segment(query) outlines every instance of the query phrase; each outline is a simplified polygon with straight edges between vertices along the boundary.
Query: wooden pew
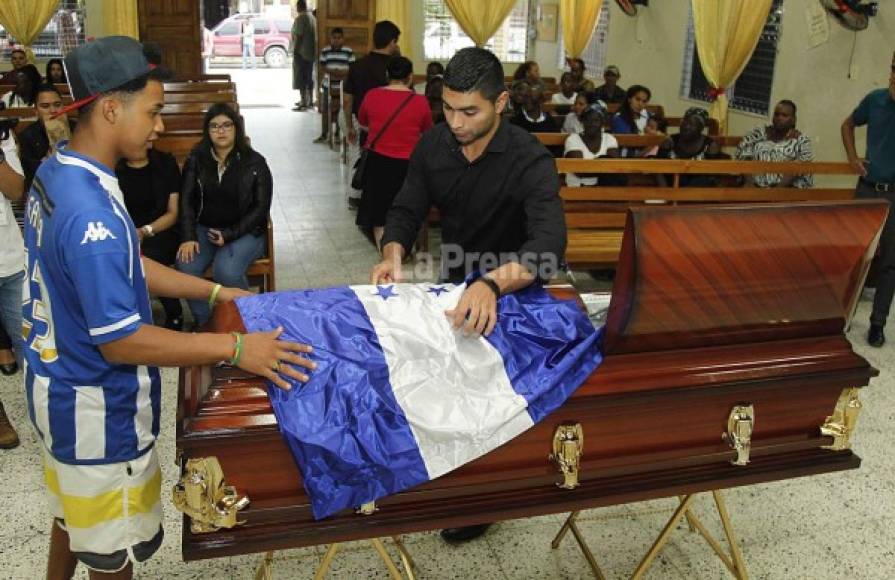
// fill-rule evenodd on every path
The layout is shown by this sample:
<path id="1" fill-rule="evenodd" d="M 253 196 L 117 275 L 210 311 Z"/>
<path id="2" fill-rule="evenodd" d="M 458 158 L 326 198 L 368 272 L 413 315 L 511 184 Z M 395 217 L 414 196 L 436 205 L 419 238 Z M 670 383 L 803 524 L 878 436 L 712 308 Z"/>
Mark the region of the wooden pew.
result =
<path id="1" fill-rule="evenodd" d="M 568 234 L 566 261 L 571 270 L 613 266 L 617 260 L 624 226 L 625 212 L 628 208 L 646 204 L 669 204 L 767 203 L 776 202 L 848 200 L 853 198 L 854 188 L 808 188 L 706 187 L 678 187 L 679 175 L 694 174 L 729 176 L 746 174 L 781 173 L 828 175 L 853 175 L 855 171 L 846 163 L 763 162 L 718 160 L 714 161 L 617 159 L 586 160 L 580 159 L 557 159 L 557 168 L 560 173 L 640 174 L 647 175 L 670 174 L 674 176 L 674 187 L 665 188 L 647 187 L 563 187 L 560 192 L 564 205 Z"/>
<path id="2" fill-rule="evenodd" d="M 207 104 L 224 103 L 235 104 L 237 101 L 235 92 L 227 91 L 221 91 L 219 92 L 196 92 L 170 93 L 166 92 L 164 96 L 166 107 L 170 104 L 193 103 L 202 103 Z"/>
<path id="3" fill-rule="evenodd" d="M 227 81 L 172 81 L 164 83 L 164 89 L 166 93 L 203 92 L 212 92 L 227 91 L 236 92 L 236 87 L 235 83 Z"/>
<path id="4" fill-rule="evenodd" d="M 639 135 L 619 134 L 614 136 L 618 142 L 620 147 L 629 147 L 634 148 L 651 147 L 660 145 L 668 136 Z M 564 133 L 533 133 L 543 145 L 549 148 L 563 147 L 568 134 Z M 743 137 L 739 136 L 717 136 L 713 135 L 712 139 L 719 143 L 722 148 L 734 148 L 738 146 Z"/>

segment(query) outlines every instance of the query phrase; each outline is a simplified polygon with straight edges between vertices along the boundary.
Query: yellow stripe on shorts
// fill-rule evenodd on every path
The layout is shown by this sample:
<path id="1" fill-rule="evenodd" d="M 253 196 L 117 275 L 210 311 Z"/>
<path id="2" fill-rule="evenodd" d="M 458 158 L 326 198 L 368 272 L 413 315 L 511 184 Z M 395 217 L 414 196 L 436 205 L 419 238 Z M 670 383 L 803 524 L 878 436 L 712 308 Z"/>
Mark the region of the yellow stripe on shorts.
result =
<path id="1" fill-rule="evenodd" d="M 94 496 L 80 496 L 61 493 L 56 471 L 45 467 L 45 478 L 48 490 L 60 499 L 62 505 L 66 527 L 80 528 L 85 529 L 124 518 L 124 493 L 120 488 Z M 154 475 L 143 485 L 129 487 L 127 491 L 127 504 L 129 517 L 151 513 L 154 506 L 160 501 L 161 485 L 161 472 L 158 468 Z"/>

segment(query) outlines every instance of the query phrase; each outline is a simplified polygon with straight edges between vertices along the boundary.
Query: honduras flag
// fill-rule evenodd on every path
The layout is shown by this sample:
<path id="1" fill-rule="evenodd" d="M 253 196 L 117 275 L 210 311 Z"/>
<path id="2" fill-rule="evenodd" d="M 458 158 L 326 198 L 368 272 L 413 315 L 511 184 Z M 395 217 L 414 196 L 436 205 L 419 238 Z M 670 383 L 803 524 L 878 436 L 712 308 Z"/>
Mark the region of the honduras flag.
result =
<path id="1" fill-rule="evenodd" d="M 470 337 L 453 329 L 444 311 L 455 308 L 466 285 L 397 284 L 384 286 L 357 286 L 269 293 L 236 300 L 247 331 L 254 332 L 284 327 L 283 339 L 313 345 L 317 367 L 306 384 L 295 382 L 289 392 L 270 386 L 268 391 L 280 428 L 298 464 L 316 519 L 405 490 L 443 475 L 495 449 L 533 426 L 565 401 L 602 361 L 599 346 L 600 334 L 575 302 L 556 300 L 538 285 L 499 299 L 497 325 L 489 337 Z"/>

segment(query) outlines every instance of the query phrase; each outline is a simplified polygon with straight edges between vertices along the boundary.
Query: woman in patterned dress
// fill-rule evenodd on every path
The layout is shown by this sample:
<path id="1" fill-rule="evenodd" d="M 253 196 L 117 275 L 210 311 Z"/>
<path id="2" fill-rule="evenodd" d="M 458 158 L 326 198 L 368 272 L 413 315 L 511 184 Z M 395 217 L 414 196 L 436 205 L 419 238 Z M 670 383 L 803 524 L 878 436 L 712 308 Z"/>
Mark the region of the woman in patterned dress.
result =
<path id="1" fill-rule="evenodd" d="M 797 108 L 793 101 L 783 100 L 776 105 L 772 119 L 772 124 L 759 126 L 744 137 L 737 149 L 736 158 L 740 160 L 748 160 L 778 162 L 795 161 L 814 161 L 811 140 L 795 128 Z M 760 174 L 744 176 L 744 185 L 762 187 L 788 187 L 807 188 L 813 185 L 813 175 Z"/>

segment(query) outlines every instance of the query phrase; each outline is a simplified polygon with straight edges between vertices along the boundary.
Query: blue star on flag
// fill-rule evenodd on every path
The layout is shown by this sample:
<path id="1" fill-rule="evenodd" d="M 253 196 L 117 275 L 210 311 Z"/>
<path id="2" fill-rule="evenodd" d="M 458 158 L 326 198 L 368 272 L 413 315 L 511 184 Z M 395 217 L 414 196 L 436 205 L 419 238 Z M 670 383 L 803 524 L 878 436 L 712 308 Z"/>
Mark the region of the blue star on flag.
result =
<path id="1" fill-rule="evenodd" d="M 436 298 L 440 296 L 440 294 L 448 291 L 447 287 L 441 286 L 432 286 L 426 291 L 434 294 Z"/>
<path id="2" fill-rule="evenodd" d="M 381 297 L 385 301 L 391 297 L 397 297 L 398 295 L 393 291 L 394 285 L 390 285 L 388 286 L 377 286 L 377 290 L 376 294 Z"/>

